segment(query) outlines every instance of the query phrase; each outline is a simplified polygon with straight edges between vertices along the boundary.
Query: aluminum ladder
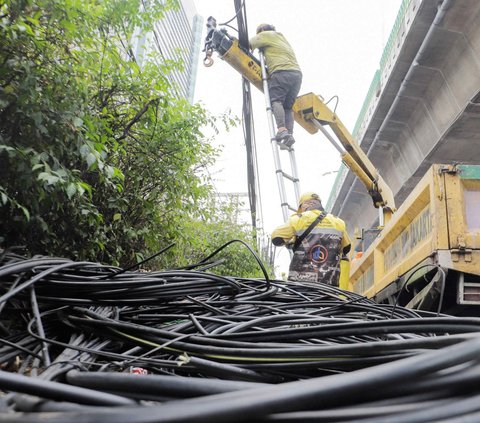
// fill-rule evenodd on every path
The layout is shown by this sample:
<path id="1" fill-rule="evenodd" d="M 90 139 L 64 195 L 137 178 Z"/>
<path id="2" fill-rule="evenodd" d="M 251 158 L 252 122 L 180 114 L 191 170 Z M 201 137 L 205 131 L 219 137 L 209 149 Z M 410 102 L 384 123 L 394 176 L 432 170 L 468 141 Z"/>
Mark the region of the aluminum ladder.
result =
<path id="1" fill-rule="evenodd" d="M 279 191 L 281 205 L 283 217 L 285 221 L 289 218 L 290 211 L 296 212 L 300 193 L 300 184 L 298 176 L 298 171 L 295 156 L 294 148 L 292 146 L 287 150 L 280 150 L 278 143 L 275 138 L 276 132 L 276 126 L 272 109 L 268 87 L 267 72 L 263 53 L 259 52 L 260 61 L 262 72 L 263 91 L 265 96 L 265 102 L 271 142 L 274 160 L 277 183 Z M 289 156 L 291 174 L 284 172 L 282 168 L 282 163 L 280 155 L 280 151 L 287 151 Z M 295 197 L 294 202 L 288 202 L 285 186 L 285 181 L 289 181 L 293 183 L 293 190 Z"/>

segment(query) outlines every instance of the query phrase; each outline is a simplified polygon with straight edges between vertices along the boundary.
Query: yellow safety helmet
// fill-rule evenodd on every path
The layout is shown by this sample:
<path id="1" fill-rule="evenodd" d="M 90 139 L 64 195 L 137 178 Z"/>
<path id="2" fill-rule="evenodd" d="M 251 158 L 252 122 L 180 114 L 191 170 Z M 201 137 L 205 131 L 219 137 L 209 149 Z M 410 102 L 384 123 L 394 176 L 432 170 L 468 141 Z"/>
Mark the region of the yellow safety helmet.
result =
<path id="1" fill-rule="evenodd" d="M 297 213 L 298 212 L 299 214 L 301 211 L 301 207 L 304 202 L 311 200 L 316 200 L 320 202 L 321 202 L 320 196 L 317 193 L 313 192 L 307 192 L 302 194 L 299 200 Z"/>
<path id="2" fill-rule="evenodd" d="M 257 34 L 264 31 L 275 31 L 275 27 L 274 26 L 270 24 L 263 23 L 259 25 L 258 24 L 256 31 Z"/>

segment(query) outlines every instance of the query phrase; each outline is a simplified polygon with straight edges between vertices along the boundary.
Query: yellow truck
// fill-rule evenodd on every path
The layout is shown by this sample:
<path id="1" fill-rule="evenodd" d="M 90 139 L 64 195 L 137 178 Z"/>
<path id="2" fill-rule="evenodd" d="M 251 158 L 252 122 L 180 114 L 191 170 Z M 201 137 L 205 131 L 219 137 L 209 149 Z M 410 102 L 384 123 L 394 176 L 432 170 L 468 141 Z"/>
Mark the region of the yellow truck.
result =
<path id="1" fill-rule="evenodd" d="M 458 315 L 478 313 L 478 309 L 471 306 L 480 305 L 480 166 L 464 165 L 434 164 L 397 211 L 393 193 L 369 159 L 333 111 L 329 109 L 320 96 L 310 93 L 298 97 L 293 107 L 296 121 L 311 134 L 321 131 L 338 150 L 343 161 L 362 182 L 372 198 L 374 206 L 379 209 L 379 225 L 374 241 L 361 252 L 362 256 L 352 260 L 349 281 L 349 290 L 373 299 L 378 302 L 394 304 L 430 311 L 440 311 Z M 205 65 L 210 66 L 213 62 L 212 55 L 214 51 L 257 88 L 263 91 L 261 65 L 248 49 L 242 48 L 236 38 L 229 35 L 225 29 L 217 29 L 215 19 L 210 17 L 207 24 L 208 30 L 205 46 Z"/>
<path id="2" fill-rule="evenodd" d="M 358 260 L 354 260 L 351 266 L 349 289 L 380 302 L 387 302 L 425 310 L 440 310 L 453 314 L 467 314 L 478 313 L 478 309 L 470 306 L 480 304 L 480 166 L 468 165 L 450 165 L 434 164 L 381 231 L 378 236 Z"/>

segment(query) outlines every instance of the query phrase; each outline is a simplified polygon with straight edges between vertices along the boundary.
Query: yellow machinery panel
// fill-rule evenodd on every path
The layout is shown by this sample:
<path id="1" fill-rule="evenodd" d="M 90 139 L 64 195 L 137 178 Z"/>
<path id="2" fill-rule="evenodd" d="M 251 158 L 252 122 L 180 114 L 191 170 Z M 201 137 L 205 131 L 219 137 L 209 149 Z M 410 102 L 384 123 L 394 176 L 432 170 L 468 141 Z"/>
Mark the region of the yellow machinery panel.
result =
<path id="1" fill-rule="evenodd" d="M 409 291 L 408 283 L 420 279 L 430 270 L 441 268 L 442 274 L 446 275 L 452 272 L 455 276 L 456 290 L 460 288 L 465 292 L 477 292 L 480 301 L 480 284 L 475 285 L 480 274 L 480 166 L 463 166 L 433 165 L 388 223 L 380 234 L 359 260 L 354 260 L 351 267 L 349 289 L 370 298 L 381 299 L 396 298 L 400 290 Z M 463 282 L 466 274 L 468 279 L 475 282 L 465 291 L 465 286 L 458 282 L 461 273 Z M 457 292 L 457 300 L 462 301 Z"/>

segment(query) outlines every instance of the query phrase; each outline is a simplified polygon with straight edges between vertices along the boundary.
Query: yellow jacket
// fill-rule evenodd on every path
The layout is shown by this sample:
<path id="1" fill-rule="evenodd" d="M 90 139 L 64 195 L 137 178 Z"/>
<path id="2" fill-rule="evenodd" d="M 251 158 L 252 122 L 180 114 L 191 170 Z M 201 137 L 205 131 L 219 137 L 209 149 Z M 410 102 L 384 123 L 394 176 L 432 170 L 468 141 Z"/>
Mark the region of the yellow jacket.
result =
<path id="1" fill-rule="evenodd" d="M 300 71 L 300 68 L 293 50 L 287 40 L 281 33 L 274 31 L 264 31 L 250 39 L 250 45 L 252 50 L 259 49 L 263 49 L 267 66 L 270 74 L 276 71 L 285 70 L 295 70 Z"/>
<path id="2" fill-rule="evenodd" d="M 339 287 L 340 269 L 340 262 L 350 249 L 351 242 L 347 232 L 345 222 L 341 219 L 328 213 L 305 238 L 294 252 L 289 271 L 289 280 L 303 280 L 324 282 Z M 286 243 L 293 244 L 296 238 L 300 236 L 313 222 L 320 214 L 321 210 L 310 210 L 305 212 L 292 215 L 285 224 L 278 227 L 272 233 L 272 243 L 278 246 Z"/>

